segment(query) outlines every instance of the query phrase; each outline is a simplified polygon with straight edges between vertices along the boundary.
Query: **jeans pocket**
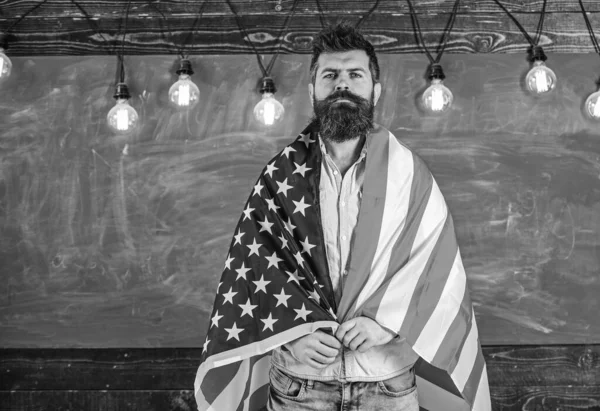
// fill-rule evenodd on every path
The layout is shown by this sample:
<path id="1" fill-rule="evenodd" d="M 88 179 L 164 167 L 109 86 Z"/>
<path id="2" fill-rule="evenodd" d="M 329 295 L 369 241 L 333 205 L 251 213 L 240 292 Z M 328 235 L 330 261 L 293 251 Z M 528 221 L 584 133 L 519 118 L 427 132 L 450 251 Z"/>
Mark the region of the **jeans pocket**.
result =
<path id="1" fill-rule="evenodd" d="M 272 390 L 278 395 L 286 399 L 293 400 L 301 400 L 305 393 L 306 381 L 286 374 L 276 367 L 272 366 L 270 370 L 270 385 Z"/>
<path id="2" fill-rule="evenodd" d="M 379 389 L 386 395 L 394 397 L 401 397 L 409 394 L 416 390 L 416 383 L 413 368 L 407 372 L 383 381 L 378 382 Z"/>

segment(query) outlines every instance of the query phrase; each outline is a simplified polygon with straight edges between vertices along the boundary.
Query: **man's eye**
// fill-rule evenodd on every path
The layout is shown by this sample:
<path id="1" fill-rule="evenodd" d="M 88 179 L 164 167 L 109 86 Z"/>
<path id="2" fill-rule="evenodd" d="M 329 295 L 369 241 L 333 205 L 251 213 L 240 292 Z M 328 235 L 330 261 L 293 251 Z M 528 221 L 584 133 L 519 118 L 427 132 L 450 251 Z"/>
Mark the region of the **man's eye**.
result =
<path id="1" fill-rule="evenodd" d="M 322 77 L 325 78 L 333 78 L 333 73 L 328 73 L 330 74 L 326 74 Z"/>
<path id="2" fill-rule="evenodd" d="M 358 78 L 363 77 L 358 73 L 351 73 L 350 76 L 354 78 Z"/>

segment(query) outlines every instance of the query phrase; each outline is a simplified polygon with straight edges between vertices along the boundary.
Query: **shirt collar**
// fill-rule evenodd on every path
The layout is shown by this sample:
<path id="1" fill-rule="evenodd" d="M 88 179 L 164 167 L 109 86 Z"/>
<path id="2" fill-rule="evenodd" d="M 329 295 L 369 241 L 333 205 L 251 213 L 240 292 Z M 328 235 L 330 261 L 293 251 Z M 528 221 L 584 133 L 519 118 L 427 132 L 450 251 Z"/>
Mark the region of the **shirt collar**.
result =
<path id="1" fill-rule="evenodd" d="M 358 159 L 357 159 L 356 163 L 363 161 L 366 158 L 368 147 L 370 143 L 371 137 L 372 139 L 371 133 L 368 133 Z M 327 149 L 323 141 L 323 139 L 319 132 L 318 137 L 318 139 L 320 148 L 323 155 L 329 155 L 327 151 Z"/>

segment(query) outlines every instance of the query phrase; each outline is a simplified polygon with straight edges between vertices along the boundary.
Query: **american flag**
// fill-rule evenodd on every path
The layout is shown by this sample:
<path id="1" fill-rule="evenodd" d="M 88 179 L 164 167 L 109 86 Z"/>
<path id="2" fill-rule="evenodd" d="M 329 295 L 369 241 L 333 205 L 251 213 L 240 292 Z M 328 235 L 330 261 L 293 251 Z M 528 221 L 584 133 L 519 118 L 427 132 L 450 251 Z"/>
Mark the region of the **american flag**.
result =
<path id="1" fill-rule="evenodd" d="M 329 278 L 321 224 L 318 193 L 321 165 L 318 130 L 310 126 L 267 164 L 253 188 L 235 230 L 218 288 L 194 388 L 199 410 L 232 411 L 257 411 L 265 407 L 269 386 L 270 353 L 272 349 L 319 329 L 332 332 L 341 323 L 357 316 L 367 316 L 404 337 L 421 358 L 417 364 L 417 380 L 420 408 L 427 410 L 470 410 L 485 411 L 491 409 L 486 369 L 452 220 L 438 186 L 423 161 L 402 144 L 392 133 L 379 126 L 373 130 L 368 150 L 363 193 L 347 278 L 340 303 L 336 306 Z"/>

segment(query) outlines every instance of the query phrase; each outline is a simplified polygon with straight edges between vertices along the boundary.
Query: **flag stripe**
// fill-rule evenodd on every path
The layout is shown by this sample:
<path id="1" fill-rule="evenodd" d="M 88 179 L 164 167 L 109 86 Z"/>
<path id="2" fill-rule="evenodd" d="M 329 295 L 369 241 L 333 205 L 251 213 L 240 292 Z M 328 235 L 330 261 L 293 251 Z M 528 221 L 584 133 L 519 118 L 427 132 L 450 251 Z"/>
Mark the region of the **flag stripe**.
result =
<path id="1" fill-rule="evenodd" d="M 204 378 L 200 381 L 196 378 L 196 383 L 201 382 L 200 386 L 195 388 L 196 392 L 201 389 L 204 398 L 209 404 L 214 402 L 214 401 L 221 393 L 224 388 L 222 382 L 232 380 L 238 372 L 241 362 L 235 362 L 225 366 L 209 369 Z"/>
<path id="2" fill-rule="evenodd" d="M 207 411 L 236 410 L 243 399 L 244 391 L 238 388 L 245 386 L 247 380 L 250 376 L 250 360 L 245 358 L 241 363 L 234 377 L 229 382 L 223 391 L 219 395 L 217 398 L 210 402 L 210 406 L 206 409 Z M 203 411 L 202 408 L 199 407 L 199 411 Z"/>
<path id="3" fill-rule="evenodd" d="M 387 159 L 389 147 L 388 133 L 378 130 L 371 138 L 366 159 L 365 175 L 363 192 L 354 239 L 349 261 L 349 271 L 343 291 L 344 295 L 358 296 L 368 279 L 368 274 L 377 249 L 377 242 L 373 240 L 379 237 L 382 224 L 386 193 L 387 169 Z M 339 320 L 343 322 L 349 314 L 355 299 L 342 298 L 337 314 Z"/>
<path id="4" fill-rule="evenodd" d="M 423 328 L 413 347 L 426 361 L 432 362 L 438 350 L 454 319 L 459 312 L 466 288 L 466 280 L 463 267 L 460 258 L 460 253 L 457 251 L 455 255 L 455 259 L 442 292 L 438 300 L 434 310 L 429 320 Z"/>
<path id="5" fill-rule="evenodd" d="M 394 136 L 390 133 L 388 137 L 389 143 L 388 159 L 383 163 L 387 163 L 387 176 L 386 193 L 399 193 L 395 195 L 387 195 L 384 202 L 383 221 L 387 223 L 382 225 L 377 243 L 377 249 L 370 267 L 369 275 L 365 276 L 367 280 L 353 306 L 351 313 L 356 313 L 367 299 L 375 295 L 377 290 L 392 276 L 388 273 L 389 263 L 395 251 L 395 246 L 401 236 L 405 226 L 406 217 L 410 207 L 410 189 L 413 179 L 413 158 L 411 153 L 404 147 L 398 144 Z M 357 232 L 357 235 L 371 236 L 373 234 Z M 376 305 L 379 301 L 372 300 L 370 304 Z M 360 255 L 359 249 L 355 249 L 355 254 Z M 378 180 L 384 177 L 372 176 Z M 375 182 L 367 182 L 371 185 Z"/>
<path id="6" fill-rule="evenodd" d="M 424 379 L 417 376 L 417 387 L 419 395 L 419 406 L 428 411 L 439 410 L 464 411 L 469 411 L 470 409 L 468 404 L 464 400 L 436 385 Z"/>
<path id="7" fill-rule="evenodd" d="M 432 362 L 439 365 L 437 366 L 449 371 L 451 373 L 454 369 L 457 363 L 461 351 L 465 341 L 465 336 L 467 336 L 470 330 L 472 315 L 472 306 L 468 290 L 464 293 L 460 308 L 448 330 Z"/>
<path id="8" fill-rule="evenodd" d="M 472 318 L 470 332 L 461 351 L 459 359 L 455 368 L 451 374 L 452 378 L 458 389 L 462 392 L 469 377 L 477 356 L 479 343 L 478 338 L 477 326 L 475 321 L 474 312 Z"/>
<path id="9" fill-rule="evenodd" d="M 437 242 L 436 240 L 443 230 L 444 224 L 440 223 L 432 227 L 428 224 L 421 223 L 415 239 L 421 246 L 412 252 L 410 260 L 390 279 L 388 286 L 380 300 L 379 306 L 368 303 L 362 311 L 369 316 L 373 315 L 380 324 L 398 332 L 401 336 L 406 337 L 407 333 L 401 331 L 404 322 L 411 321 L 415 311 L 409 311 L 410 304 L 421 275 Z M 433 193 L 428 200 L 424 214 L 423 220 L 436 221 L 443 220 L 445 211 L 445 207 L 437 201 Z M 422 241 L 426 236 L 429 241 Z"/>
<path id="10" fill-rule="evenodd" d="M 415 371 L 416 375 L 445 390 L 456 396 L 461 396 L 461 392 L 457 390 L 454 382 L 449 374 L 445 372 L 440 372 L 441 370 L 420 358 L 415 365 Z"/>
<path id="11" fill-rule="evenodd" d="M 424 269 L 425 275 L 421 275 L 415 289 L 408 311 L 408 320 L 404 323 L 400 333 L 402 335 L 406 335 L 407 340 L 412 344 L 418 337 L 429 320 L 440 297 L 458 250 L 451 216 L 446 212 L 446 220 L 443 226 L 442 232 L 438 238 L 427 263 Z M 437 202 L 443 202 L 439 189 L 435 183 L 431 194 Z"/>
<path id="12" fill-rule="evenodd" d="M 485 411 L 489 409 L 489 405 L 491 402 L 488 380 L 486 364 L 484 362 L 480 381 L 475 400 L 472 409 L 475 411 Z"/>
<path id="13" fill-rule="evenodd" d="M 464 398 L 471 403 L 473 403 L 479 386 L 482 373 L 484 368 L 485 362 L 479 341 L 478 343 L 477 354 L 471 372 L 464 389 L 463 394 Z"/>
<path id="14" fill-rule="evenodd" d="M 264 405 L 266 402 L 268 397 L 269 377 L 269 371 L 271 364 L 271 355 L 264 355 L 261 357 L 251 357 L 249 361 L 252 361 L 252 374 L 250 379 L 246 383 L 246 389 L 243 396 L 244 400 L 237 409 L 237 411 L 246 411 L 258 408 L 255 406 L 262 403 Z"/>

